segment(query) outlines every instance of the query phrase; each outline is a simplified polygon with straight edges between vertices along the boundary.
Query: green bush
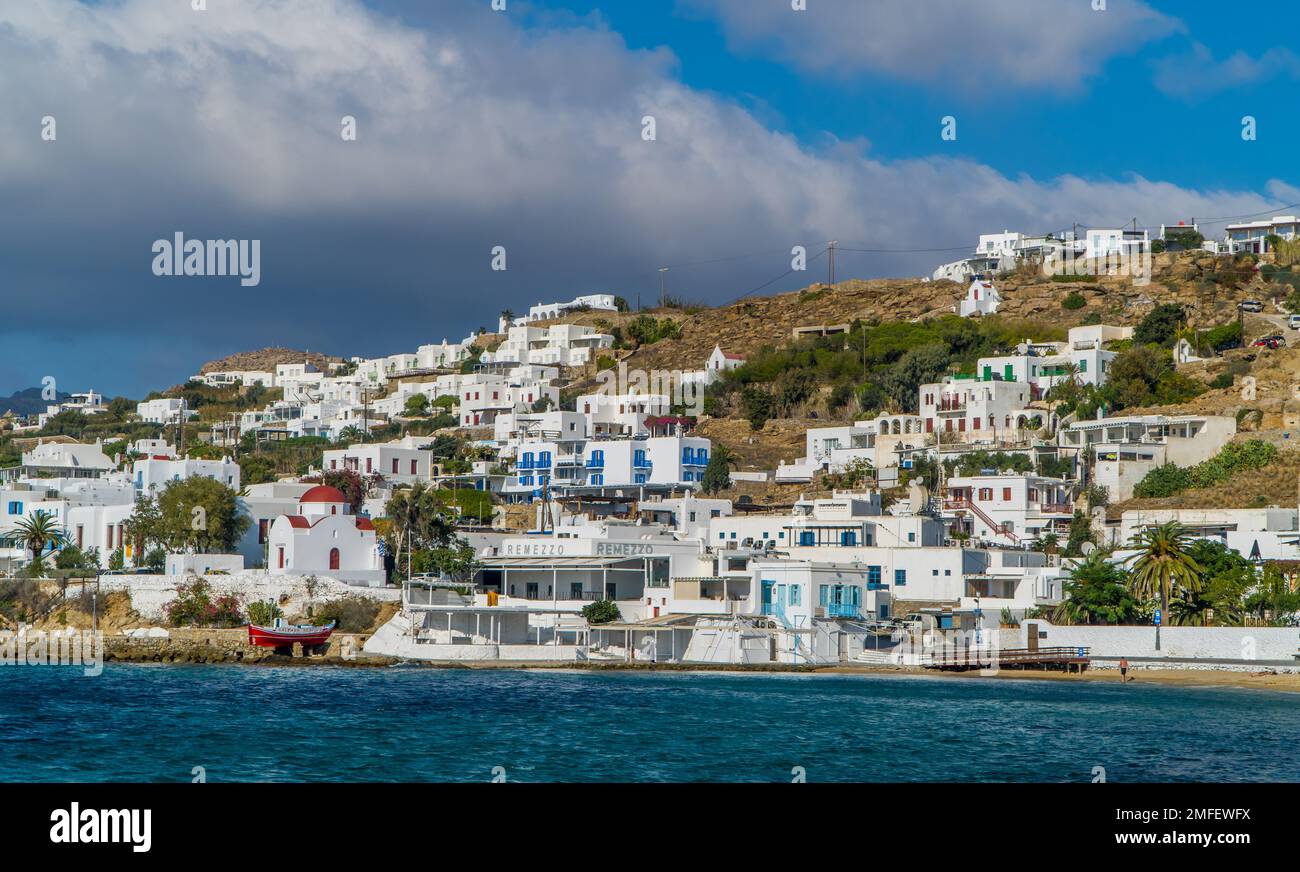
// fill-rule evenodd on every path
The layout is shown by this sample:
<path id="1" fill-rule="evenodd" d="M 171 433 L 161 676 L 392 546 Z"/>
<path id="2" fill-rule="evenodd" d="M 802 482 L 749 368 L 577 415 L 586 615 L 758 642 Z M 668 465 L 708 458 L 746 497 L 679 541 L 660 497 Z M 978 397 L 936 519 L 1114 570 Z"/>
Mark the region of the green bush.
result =
<path id="1" fill-rule="evenodd" d="M 1171 345 L 1179 329 L 1185 319 L 1184 309 L 1179 304 L 1162 304 L 1154 308 L 1134 330 L 1134 343 L 1141 345 L 1149 344 L 1163 346 Z"/>
<path id="2" fill-rule="evenodd" d="M 1079 291 L 1075 290 L 1070 292 L 1063 300 L 1061 304 L 1062 308 L 1068 310 L 1076 310 L 1084 308 L 1087 304 L 1087 300 Z"/>
<path id="3" fill-rule="evenodd" d="M 594 625 L 610 623 L 620 619 L 621 615 L 615 602 L 611 600 L 601 600 L 584 605 L 581 613 L 588 623 Z"/>
<path id="4" fill-rule="evenodd" d="M 1179 467 L 1171 463 L 1152 469 L 1134 489 L 1134 497 L 1167 497 L 1188 489 L 1209 487 L 1225 481 L 1238 472 L 1262 468 L 1276 459 L 1277 449 L 1270 443 L 1259 440 L 1251 440 L 1246 442 L 1229 444 L 1213 457 L 1190 468 Z"/>
<path id="5" fill-rule="evenodd" d="M 283 612 L 277 603 L 269 601 L 251 601 L 247 606 L 247 615 L 249 622 L 261 626 L 271 626 L 277 618 L 283 617 Z"/>
<path id="6" fill-rule="evenodd" d="M 211 596 L 210 586 L 206 580 L 197 579 L 193 582 L 177 586 L 177 598 L 164 608 L 170 625 L 178 627 L 185 626 L 228 628 L 242 625 L 245 621 L 238 597 L 231 595 Z"/>

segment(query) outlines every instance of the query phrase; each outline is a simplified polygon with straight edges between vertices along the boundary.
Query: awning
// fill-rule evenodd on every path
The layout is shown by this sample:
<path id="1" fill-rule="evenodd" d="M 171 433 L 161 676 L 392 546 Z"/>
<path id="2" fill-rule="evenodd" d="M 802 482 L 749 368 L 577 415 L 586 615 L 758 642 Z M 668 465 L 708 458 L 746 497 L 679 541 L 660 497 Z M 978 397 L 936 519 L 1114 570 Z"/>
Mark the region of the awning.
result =
<path id="1" fill-rule="evenodd" d="M 572 557 L 508 557 L 486 558 L 480 561 L 480 569 L 596 569 L 613 566 L 631 561 L 642 561 L 651 555 L 644 556 L 604 557 L 578 556 Z"/>

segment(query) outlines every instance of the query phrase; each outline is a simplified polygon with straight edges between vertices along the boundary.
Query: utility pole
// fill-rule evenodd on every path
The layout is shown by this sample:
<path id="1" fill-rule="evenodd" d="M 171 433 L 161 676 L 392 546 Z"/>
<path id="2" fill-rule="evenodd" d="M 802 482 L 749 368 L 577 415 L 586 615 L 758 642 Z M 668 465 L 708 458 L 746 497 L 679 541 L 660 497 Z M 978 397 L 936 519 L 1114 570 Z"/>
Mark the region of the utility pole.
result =
<path id="1" fill-rule="evenodd" d="M 178 416 L 177 433 L 176 437 L 177 445 L 176 447 L 178 456 L 183 458 L 185 456 L 184 445 L 184 424 L 187 405 L 186 400 L 182 396 Z"/>
<path id="2" fill-rule="evenodd" d="M 838 241 L 834 239 L 828 243 L 829 281 L 829 285 L 833 287 L 836 281 L 836 271 L 835 254 Z"/>
<path id="3" fill-rule="evenodd" d="M 664 307 L 666 303 L 665 275 L 669 268 L 667 267 L 663 267 L 659 268 L 661 289 L 660 302 L 660 308 Z"/>

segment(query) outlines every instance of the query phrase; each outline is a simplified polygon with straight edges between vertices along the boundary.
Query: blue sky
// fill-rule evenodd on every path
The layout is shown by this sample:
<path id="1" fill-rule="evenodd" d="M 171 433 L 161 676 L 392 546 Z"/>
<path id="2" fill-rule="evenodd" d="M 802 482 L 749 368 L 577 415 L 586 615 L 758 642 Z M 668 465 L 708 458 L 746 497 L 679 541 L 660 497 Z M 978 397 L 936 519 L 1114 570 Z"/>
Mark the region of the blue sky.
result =
<path id="1" fill-rule="evenodd" d="M 0 328 L 0 396 L 54 375 L 60 388 L 136 396 L 181 382 L 208 358 L 273 345 L 365 356 L 397 353 L 494 323 L 499 310 L 598 291 L 653 298 L 664 264 L 674 293 L 721 304 L 757 289 L 790 290 L 822 278 L 823 265 L 783 278 L 795 243 L 816 251 L 825 240 L 898 253 L 844 255 L 840 276 L 917 276 L 956 256 L 905 250 L 973 245 L 979 232 L 1026 230 L 1253 214 L 1300 201 L 1293 151 L 1300 59 L 1285 43 L 1300 17 L 1287 3 L 1260 15 L 1236 15 L 1210 0 L 1108 0 L 1098 12 L 1090 0 L 813 0 L 799 13 L 785 0 L 509 0 L 503 13 L 481 0 L 215 0 L 200 14 L 173 0 L 0 2 L 0 202 L 0 280 L 7 302 Z M 154 277 L 150 244 L 179 230 L 191 237 L 261 239 L 263 282 L 255 289 L 227 279 Z M 341 115 L 359 118 L 358 142 L 339 141 Z M 489 270 L 492 246 L 508 249 L 508 271 Z M 35 135 L 44 116 L 57 117 L 56 142 Z M 957 118 L 957 141 L 940 140 L 940 118 Z M 1242 116 L 1257 118 L 1258 140 L 1241 140 Z M 657 141 L 641 139 L 641 117 L 657 119 Z"/>

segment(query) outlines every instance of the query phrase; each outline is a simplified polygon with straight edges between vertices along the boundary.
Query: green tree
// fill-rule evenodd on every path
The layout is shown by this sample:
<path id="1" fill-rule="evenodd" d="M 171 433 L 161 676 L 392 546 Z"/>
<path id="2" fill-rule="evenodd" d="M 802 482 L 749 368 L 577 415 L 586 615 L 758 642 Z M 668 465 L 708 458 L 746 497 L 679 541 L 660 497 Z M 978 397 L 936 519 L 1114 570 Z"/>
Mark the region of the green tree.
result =
<path id="1" fill-rule="evenodd" d="M 195 476 L 184 480 L 168 482 L 156 499 L 162 543 L 171 552 L 230 553 L 251 524 L 250 518 L 239 509 L 237 492 L 215 479 Z"/>
<path id="2" fill-rule="evenodd" d="M 1133 340 L 1136 345 L 1148 345 L 1168 346 L 1172 344 L 1185 319 L 1185 313 L 1182 305 L 1167 303 L 1155 307 L 1134 330 Z"/>
<path id="3" fill-rule="evenodd" d="M 392 521 L 396 542 L 395 559 L 400 567 L 403 550 L 437 549 L 451 546 L 459 542 L 455 534 L 455 513 L 439 496 L 436 490 L 417 481 L 413 486 L 395 491 L 385 507 L 385 514 Z M 412 569 L 414 573 L 414 553 L 411 554 Z"/>
<path id="4" fill-rule="evenodd" d="M 8 545 L 21 547 L 31 554 L 31 565 L 33 569 L 40 569 L 42 565 L 42 554 L 49 545 L 57 546 L 66 541 L 66 536 L 56 516 L 42 509 L 38 509 L 15 524 L 13 529 L 0 537 Z"/>
<path id="5" fill-rule="evenodd" d="M 730 470 L 737 463 L 734 454 L 727 446 L 720 444 L 715 444 L 711 453 L 700 483 L 700 491 L 706 494 L 713 494 L 729 489 L 731 485 Z"/>
<path id="6" fill-rule="evenodd" d="M 594 625 L 610 623 L 620 619 L 621 615 L 615 601 L 604 599 L 584 605 L 581 613 L 588 623 Z"/>
<path id="7" fill-rule="evenodd" d="M 1159 599 L 1163 615 L 1169 615 L 1170 598 L 1198 591 L 1201 586 L 1202 569 L 1190 555 L 1191 538 L 1187 529 L 1177 522 L 1172 521 L 1145 529 L 1133 538 L 1132 545 L 1138 552 L 1128 559 L 1132 564 L 1129 580 L 1130 591 L 1141 601 Z M 1160 648 L 1159 624 L 1157 625 L 1156 650 Z"/>
<path id="8" fill-rule="evenodd" d="M 1053 611 L 1053 620 L 1065 624 L 1122 624 L 1133 620 L 1139 613 L 1139 603 L 1135 600 L 1126 584 L 1126 572 L 1111 561 L 1106 553 L 1098 549 L 1074 566 L 1064 584 L 1064 599 Z"/>
<path id="9" fill-rule="evenodd" d="M 1095 538 L 1089 517 L 1081 510 L 1076 510 L 1072 517 L 1068 532 L 1066 548 L 1064 552 L 1065 556 L 1075 557 L 1082 555 L 1082 548 L 1085 543 L 1095 544 Z"/>
<path id="10" fill-rule="evenodd" d="M 430 410 L 430 405 L 428 397 L 422 393 L 416 393 L 407 398 L 404 408 L 404 417 L 423 417 L 428 415 Z"/>
<path id="11" fill-rule="evenodd" d="M 915 412 L 918 408 L 918 392 L 921 385 L 935 382 L 948 372 L 951 357 L 947 347 L 936 343 L 919 346 L 906 352 L 882 379 L 882 389 L 904 412 Z"/>

